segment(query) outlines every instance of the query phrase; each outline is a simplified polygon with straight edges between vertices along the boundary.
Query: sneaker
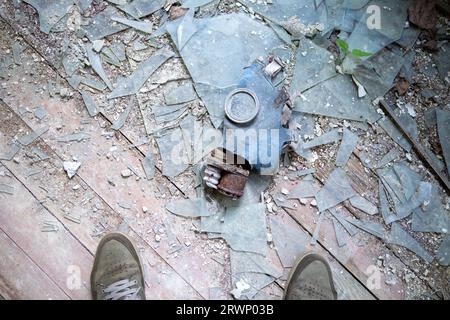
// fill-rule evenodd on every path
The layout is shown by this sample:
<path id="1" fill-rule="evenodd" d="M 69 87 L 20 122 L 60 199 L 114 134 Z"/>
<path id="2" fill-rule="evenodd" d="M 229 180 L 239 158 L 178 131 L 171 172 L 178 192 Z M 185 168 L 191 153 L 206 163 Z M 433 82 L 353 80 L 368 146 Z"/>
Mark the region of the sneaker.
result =
<path id="1" fill-rule="evenodd" d="M 319 255 L 310 253 L 298 259 L 291 271 L 287 284 L 284 296 L 284 299 L 289 300 L 337 300 L 337 295 L 332 278 L 331 270 L 327 261 Z"/>
<path id="2" fill-rule="evenodd" d="M 91 276 L 91 288 L 93 300 L 145 300 L 144 283 L 142 268 L 138 255 L 132 243 L 125 235 L 118 233 L 110 233 L 103 238 L 98 246 Z"/>

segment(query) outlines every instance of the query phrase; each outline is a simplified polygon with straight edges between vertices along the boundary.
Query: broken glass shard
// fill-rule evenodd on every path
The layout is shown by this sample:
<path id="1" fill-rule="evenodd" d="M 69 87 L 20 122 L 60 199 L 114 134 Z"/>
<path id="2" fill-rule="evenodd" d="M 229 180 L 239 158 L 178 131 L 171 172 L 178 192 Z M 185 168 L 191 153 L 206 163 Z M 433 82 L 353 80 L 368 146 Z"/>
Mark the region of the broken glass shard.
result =
<path id="1" fill-rule="evenodd" d="M 82 98 L 90 116 L 93 117 L 98 113 L 96 104 L 93 98 L 90 94 L 86 92 L 81 92 Z"/>
<path id="2" fill-rule="evenodd" d="M 97 81 L 94 77 L 89 76 L 85 76 L 81 78 L 81 83 L 99 91 L 104 91 L 102 90 L 106 89 L 106 85 L 102 82 L 101 81 Z"/>
<path id="3" fill-rule="evenodd" d="M 208 216 L 201 217 L 201 223 L 200 228 L 201 232 L 205 232 L 217 234 L 221 234 L 223 231 L 223 227 L 225 219 L 225 207 L 221 205 L 216 201 L 211 201 L 211 209 L 212 215 Z"/>
<path id="4" fill-rule="evenodd" d="M 13 63 L 13 59 L 9 54 L 8 56 L 2 57 L 0 57 L 0 78 L 7 79 L 9 75 L 8 74 L 8 69 Z"/>
<path id="5" fill-rule="evenodd" d="M 377 207 L 370 202 L 364 198 L 358 195 L 349 199 L 350 202 L 352 206 L 370 215 L 374 215 L 378 213 L 378 211 Z"/>
<path id="6" fill-rule="evenodd" d="M 358 233 L 358 232 L 357 228 L 347 221 L 343 215 L 339 210 L 335 208 L 332 208 L 328 210 L 333 216 L 344 228 L 349 234 L 352 237 Z"/>
<path id="7" fill-rule="evenodd" d="M 331 78 L 336 75 L 336 71 L 334 61 L 330 52 L 318 46 L 308 39 L 301 39 L 299 48 L 297 49 L 295 69 L 294 70 L 294 76 L 291 85 L 291 93 L 295 96 L 316 85 L 321 82 Z"/>
<path id="8" fill-rule="evenodd" d="M 65 71 L 67 76 L 70 77 L 75 73 L 75 71 L 81 67 L 81 63 L 78 59 L 78 58 L 67 55 L 65 55 L 62 60 L 63 67 Z"/>
<path id="9" fill-rule="evenodd" d="M 300 177 L 308 175 L 313 174 L 316 172 L 315 168 L 308 168 L 310 169 L 305 169 L 298 172 L 297 171 L 297 176 Z"/>
<path id="10" fill-rule="evenodd" d="M 197 96 L 191 83 L 186 83 L 172 90 L 168 91 L 167 90 L 164 94 L 165 101 L 167 105 L 172 105 L 179 104 L 191 101 L 197 98 Z"/>
<path id="11" fill-rule="evenodd" d="M 320 212 L 319 215 L 318 222 L 317 220 L 316 226 L 314 230 L 312 238 L 310 242 L 311 245 L 315 245 L 317 243 L 317 239 L 318 239 L 321 226 L 322 222 L 324 218 L 325 212 Z"/>
<path id="12" fill-rule="evenodd" d="M 148 48 L 145 44 L 140 41 L 140 39 L 136 39 L 132 44 L 132 47 L 134 51 L 138 51 L 147 49 Z"/>
<path id="13" fill-rule="evenodd" d="M 110 48 L 112 52 L 117 58 L 120 62 L 121 62 L 127 59 L 126 58 L 125 45 L 121 42 L 113 42 L 110 47 Z"/>
<path id="14" fill-rule="evenodd" d="M 344 230 L 343 232 L 342 227 L 339 223 L 337 219 L 333 218 L 332 220 L 333 222 L 333 226 L 335 233 L 336 240 L 339 247 L 342 247 L 346 245 L 346 243 L 344 237 Z"/>
<path id="15" fill-rule="evenodd" d="M 159 124 L 166 122 L 177 120 L 186 110 L 186 106 L 182 104 L 181 105 L 165 106 L 152 108 L 153 113 L 155 117 L 156 122 Z"/>
<path id="16" fill-rule="evenodd" d="M 437 109 L 436 112 L 438 133 L 441 146 L 444 158 L 446 163 L 448 175 L 450 176 L 450 111 L 446 111 Z"/>
<path id="17" fill-rule="evenodd" d="M 396 148 L 392 148 L 389 152 L 384 155 L 378 163 L 377 168 L 381 168 L 398 158 L 401 154 L 399 150 Z"/>
<path id="18" fill-rule="evenodd" d="M 380 210 L 385 223 L 389 224 L 396 220 L 396 215 L 392 214 L 390 209 L 388 199 L 382 182 L 380 180 L 379 185 L 379 190 Z"/>
<path id="19" fill-rule="evenodd" d="M 344 127 L 342 140 L 336 158 L 336 165 L 340 167 L 345 166 L 357 144 L 358 140 L 358 135 L 345 128 Z"/>
<path id="20" fill-rule="evenodd" d="M 261 255 L 250 252 L 244 252 L 240 251 L 230 250 L 230 254 L 231 270 L 232 274 L 236 276 L 242 273 L 259 273 L 268 275 L 273 277 L 278 278 L 282 276 L 282 271 L 275 268 L 270 262 L 267 258 Z"/>
<path id="21" fill-rule="evenodd" d="M 0 193 L 2 193 L 12 195 L 14 194 L 14 188 L 5 184 L 0 184 Z"/>
<path id="22" fill-rule="evenodd" d="M 352 224 L 358 228 L 379 238 L 382 239 L 386 239 L 386 232 L 384 228 L 381 224 L 375 222 L 359 220 L 350 218 L 344 218 L 346 221 Z"/>
<path id="23" fill-rule="evenodd" d="M 185 217 L 195 217 L 208 216 L 212 214 L 206 209 L 205 203 L 205 199 L 201 198 L 195 198 L 193 199 L 185 199 L 173 201 L 169 202 L 166 206 L 166 209 L 173 214 Z"/>
<path id="24" fill-rule="evenodd" d="M 86 32 L 88 38 L 92 41 L 101 39 L 109 35 L 119 32 L 130 27 L 116 22 L 111 19 L 112 16 L 118 16 L 118 10 L 113 6 L 107 6 L 106 9 L 92 16 L 89 25 L 84 28 Z"/>
<path id="25" fill-rule="evenodd" d="M 440 246 L 437 251 L 436 258 L 438 262 L 441 266 L 445 266 L 448 267 L 450 263 L 450 235 L 446 235 L 442 241 L 441 245 Z"/>
<path id="26" fill-rule="evenodd" d="M 74 141 L 80 142 L 84 140 L 90 139 L 90 135 L 88 133 L 82 132 L 78 132 L 80 133 L 75 133 L 71 134 L 58 138 L 58 142 L 76 142 Z"/>
<path id="27" fill-rule="evenodd" d="M 0 160 L 5 160 L 9 161 L 13 159 L 14 157 L 18 152 L 21 148 L 21 144 L 13 140 L 14 141 L 11 141 L 5 149 L 1 151 L 0 156 Z"/>
<path id="28" fill-rule="evenodd" d="M 256 203 L 237 207 L 227 208 L 225 215 L 225 221 L 223 227 L 223 237 L 233 250 L 257 253 L 265 256 L 267 251 L 266 221 L 265 210 L 265 205 L 261 203 Z"/>
<path id="29" fill-rule="evenodd" d="M 363 98 L 358 98 L 357 89 L 350 77 L 343 75 L 338 75 L 320 83 L 302 94 L 299 99 L 294 96 L 294 110 L 306 113 L 319 115 L 342 119 L 358 121 L 367 121 L 372 123 L 378 120 L 380 116 L 373 107 L 370 100 L 367 96 Z"/>
<path id="30" fill-rule="evenodd" d="M 120 205 L 118 206 L 124 209 L 127 209 L 128 210 L 132 208 L 132 204 L 127 202 L 120 201 L 116 204 Z"/>
<path id="31" fill-rule="evenodd" d="M 450 217 L 447 210 L 442 202 L 442 197 L 440 194 L 438 186 L 433 184 L 431 191 L 431 195 L 430 199 L 428 203 L 414 210 L 412 218 L 412 230 L 420 232 L 426 232 L 447 233 L 450 229 Z"/>
<path id="32" fill-rule="evenodd" d="M 108 99 L 120 97 L 134 94 L 138 93 L 139 89 L 143 86 L 150 76 L 166 61 L 170 58 L 175 54 L 167 48 L 163 48 L 154 53 L 152 56 L 145 61 L 139 64 L 135 71 L 131 75 L 126 78 L 122 78 L 116 85 L 113 91 L 108 95 Z"/>
<path id="33" fill-rule="evenodd" d="M 210 3 L 215 0 L 185 0 L 187 1 L 183 1 L 182 7 L 190 9 L 191 8 L 195 8 L 203 6 Z"/>
<path id="34" fill-rule="evenodd" d="M 68 82 L 71 87 L 75 90 L 77 90 L 80 84 L 83 79 L 83 77 L 78 75 L 72 75 L 71 77 L 67 79 Z"/>
<path id="35" fill-rule="evenodd" d="M 315 196 L 320 213 L 321 212 L 333 207 L 351 197 L 355 195 L 355 193 L 349 182 L 347 177 L 345 171 L 337 167 L 330 175 L 324 186 L 322 188 Z"/>
<path id="36" fill-rule="evenodd" d="M 296 154 L 304 159 L 309 162 L 313 162 L 315 157 L 315 154 L 311 150 L 303 148 L 305 143 L 301 137 L 298 137 L 297 140 L 298 140 L 296 144 L 293 146 L 293 150 Z"/>
<path id="37" fill-rule="evenodd" d="M 390 118 L 386 117 L 384 117 L 377 122 L 380 126 L 392 139 L 395 142 L 407 152 L 411 152 L 410 151 L 412 147 L 409 141 L 397 127 Z"/>
<path id="38" fill-rule="evenodd" d="M 18 139 L 18 142 L 24 146 L 26 146 L 32 143 L 33 142 L 49 130 L 49 126 L 44 126 L 23 136 Z"/>
<path id="39" fill-rule="evenodd" d="M 51 31 L 52 27 L 58 23 L 67 13 L 75 1 L 71 0 L 48 1 L 46 0 L 23 0 L 34 7 L 38 13 L 39 17 L 40 30 L 47 34 Z"/>
<path id="40" fill-rule="evenodd" d="M 32 152 L 36 155 L 42 160 L 44 160 L 49 159 L 49 158 L 48 154 L 43 151 L 40 149 L 36 147 L 33 147 L 32 150 Z"/>
<path id="41" fill-rule="evenodd" d="M 126 121 L 128 118 L 132 108 L 132 104 L 130 103 L 131 104 L 127 104 L 126 110 L 122 112 L 118 118 L 113 124 L 111 127 L 114 130 L 119 130 L 124 126 Z"/>
<path id="42" fill-rule="evenodd" d="M 40 120 L 44 119 L 47 115 L 47 113 L 45 109 L 39 106 L 40 107 L 37 107 L 34 111 L 34 116 L 39 120 Z"/>
<path id="43" fill-rule="evenodd" d="M 90 6 L 93 0 L 75 0 L 75 2 L 81 10 L 83 12 L 87 10 Z"/>
<path id="44" fill-rule="evenodd" d="M 225 115 L 224 112 L 224 104 L 225 100 L 229 93 L 235 89 L 235 85 L 227 88 L 219 88 L 213 87 L 209 85 L 200 83 L 195 83 L 195 87 L 197 92 L 202 99 L 208 111 L 211 121 L 216 128 L 219 128 L 223 121 Z"/>
<path id="45" fill-rule="evenodd" d="M 421 182 L 416 192 L 413 196 L 409 197 L 409 201 L 398 206 L 396 206 L 396 210 L 397 216 L 395 221 L 403 219 L 410 215 L 412 212 L 414 210 L 426 202 L 429 202 L 431 197 L 431 187 L 432 187 L 431 183 L 425 182 Z"/>
<path id="46" fill-rule="evenodd" d="M 189 10 L 183 17 L 181 22 L 177 28 L 177 37 L 176 44 L 180 52 L 181 51 L 182 51 L 185 45 L 198 30 L 198 25 L 195 23 L 194 18 L 194 11 L 196 10 Z M 173 30 L 172 25 L 168 25 L 168 29 Z"/>
<path id="47" fill-rule="evenodd" d="M 105 47 L 101 50 L 103 60 L 108 63 L 115 66 L 120 66 L 120 62 L 119 60 L 109 47 Z"/>
<path id="48" fill-rule="evenodd" d="M 299 182 L 297 186 L 292 190 L 291 191 L 288 196 L 289 199 L 296 199 L 300 200 L 302 198 L 310 198 L 315 196 L 320 189 L 320 187 L 317 181 L 313 180 L 301 180 L 303 181 Z"/>
<path id="49" fill-rule="evenodd" d="M 98 75 L 108 87 L 111 91 L 112 89 L 112 85 L 106 73 L 103 68 L 101 58 L 99 54 L 95 52 L 92 48 L 92 45 L 87 45 L 86 48 L 86 52 L 88 57 L 89 63 L 90 63 L 92 68 Z"/>
<path id="50" fill-rule="evenodd" d="M 151 1 L 145 0 L 134 0 L 126 4 L 119 6 L 119 9 L 125 12 L 133 17 L 133 18 L 138 19 L 149 15 L 155 12 L 164 6 L 166 1 L 164 0 L 155 0 Z"/>
<path id="51" fill-rule="evenodd" d="M 303 253 L 307 251 L 307 245 L 309 242 L 309 237 L 302 231 L 298 225 L 285 223 L 280 216 L 276 216 L 270 215 L 270 225 L 276 250 L 283 266 L 286 268 L 290 268 L 294 266 L 296 259 Z"/>
<path id="52" fill-rule="evenodd" d="M 337 141 L 341 139 L 341 135 L 338 129 L 334 129 L 325 133 L 318 137 L 317 137 L 310 141 L 304 143 L 303 145 L 303 149 L 309 149 L 326 144 L 332 143 Z"/>
<path id="53" fill-rule="evenodd" d="M 150 151 L 149 151 L 144 159 L 141 159 L 141 163 L 146 176 L 147 180 L 150 180 L 154 178 L 155 172 L 155 165 L 153 153 Z"/>
<path id="54" fill-rule="evenodd" d="M 355 49 L 374 54 L 389 44 L 400 39 L 402 34 L 407 16 L 407 10 L 411 1 L 398 1 L 394 2 L 387 0 L 372 0 L 370 4 L 372 6 L 376 6 L 383 21 L 376 25 L 377 21 L 374 21 L 373 10 L 366 10 L 348 39 L 349 50 L 350 52 Z"/>
<path id="55" fill-rule="evenodd" d="M 159 149 L 163 167 L 162 174 L 168 177 L 174 177 L 178 175 L 186 170 L 189 164 L 189 158 L 184 145 L 182 131 L 180 128 L 175 128 L 158 137 L 155 138 L 157 142 Z"/>
<path id="56" fill-rule="evenodd" d="M 388 243 L 398 245 L 406 248 L 413 252 L 426 261 L 427 263 L 431 263 L 434 259 L 432 255 L 427 252 L 423 247 L 398 224 L 393 222 L 391 229 L 388 239 L 387 238 Z"/>
<path id="57" fill-rule="evenodd" d="M 274 22 L 281 25 L 291 33 L 298 37 L 302 30 L 307 28 L 307 26 L 320 24 L 322 29 L 327 25 L 328 19 L 328 11 L 332 11 L 330 5 L 324 1 L 299 0 L 295 1 L 285 0 L 272 1 L 270 5 L 265 2 L 249 0 L 242 0 L 241 2 L 256 12 Z"/>
<path id="58" fill-rule="evenodd" d="M 449 77 L 450 67 L 450 59 L 448 59 L 449 54 L 450 50 L 450 44 L 447 40 L 447 42 L 443 43 L 439 50 L 436 54 L 433 54 L 433 59 L 435 62 L 440 76 L 442 80 L 444 80 Z"/>
<path id="59" fill-rule="evenodd" d="M 410 25 L 410 26 L 404 28 L 400 39 L 395 42 L 402 47 L 407 50 L 409 50 L 412 48 L 420 34 L 420 29 Z"/>
<path id="60" fill-rule="evenodd" d="M 405 58 L 401 54 L 387 48 L 385 48 L 375 55 L 370 57 L 356 68 L 353 73 L 354 77 L 360 82 L 372 98 L 383 96 L 392 88 L 395 77 L 396 77 L 405 61 Z"/>
<path id="61" fill-rule="evenodd" d="M 12 46 L 13 57 L 15 64 L 19 65 L 22 63 L 21 54 L 24 49 L 24 47 L 17 42 L 14 42 Z"/>
<path id="62" fill-rule="evenodd" d="M 152 27 L 153 27 L 152 23 L 143 21 L 138 21 L 117 17 L 111 17 L 112 20 L 120 23 L 133 28 L 137 30 L 148 34 L 152 33 Z"/>

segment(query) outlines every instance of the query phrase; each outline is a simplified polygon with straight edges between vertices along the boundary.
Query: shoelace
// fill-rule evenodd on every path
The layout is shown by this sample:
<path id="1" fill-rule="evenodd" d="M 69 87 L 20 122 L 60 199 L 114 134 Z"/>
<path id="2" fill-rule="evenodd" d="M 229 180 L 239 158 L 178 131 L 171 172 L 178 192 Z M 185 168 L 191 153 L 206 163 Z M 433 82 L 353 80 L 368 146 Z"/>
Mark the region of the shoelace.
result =
<path id="1" fill-rule="evenodd" d="M 104 296 L 105 300 L 136 300 L 138 292 L 142 289 L 137 284 L 137 280 L 130 281 L 129 279 L 125 279 L 113 283 L 106 287 L 103 291 L 106 295 Z"/>

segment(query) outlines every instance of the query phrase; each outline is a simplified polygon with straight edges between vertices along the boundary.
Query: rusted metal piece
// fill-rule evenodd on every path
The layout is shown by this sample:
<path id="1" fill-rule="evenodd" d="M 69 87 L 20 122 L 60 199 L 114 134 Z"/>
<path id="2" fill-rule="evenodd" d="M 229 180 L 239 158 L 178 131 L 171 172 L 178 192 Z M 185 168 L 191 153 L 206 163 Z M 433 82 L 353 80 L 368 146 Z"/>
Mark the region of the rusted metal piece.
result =
<path id="1" fill-rule="evenodd" d="M 208 158 L 206 167 L 203 174 L 203 179 L 208 187 L 212 188 L 223 194 L 234 198 L 238 198 L 242 196 L 249 174 L 249 170 L 244 169 L 239 165 L 226 163 L 226 154 L 217 149 L 212 152 L 210 157 Z"/>
<path id="2" fill-rule="evenodd" d="M 450 182 L 447 178 L 439 169 L 434 163 L 420 143 L 414 139 L 412 137 L 408 132 L 404 126 L 400 121 L 393 111 L 392 107 L 386 102 L 382 99 L 378 102 L 385 112 L 388 113 L 394 122 L 406 137 L 409 139 L 420 158 L 428 164 L 432 169 L 443 185 L 449 195 L 450 195 Z"/>
<path id="3" fill-rule="evenodd" d="M 238 173 L 223 172 L 220 180 L 218 186 L 218 191 L 228 196 L 235 197 L 237 198 L 242 196 L 248 177 Z"/>

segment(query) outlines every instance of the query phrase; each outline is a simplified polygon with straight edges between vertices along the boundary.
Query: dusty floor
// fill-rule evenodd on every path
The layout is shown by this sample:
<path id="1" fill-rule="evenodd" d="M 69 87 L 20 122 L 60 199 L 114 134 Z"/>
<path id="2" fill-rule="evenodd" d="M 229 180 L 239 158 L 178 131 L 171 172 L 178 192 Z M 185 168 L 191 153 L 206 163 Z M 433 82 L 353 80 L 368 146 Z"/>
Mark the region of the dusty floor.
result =
<path id="1" fill-rule="evenodd" d="M 39 19 L 34 9 L 27 4 L 0 0 L 0 53 L 5 56 L 11 53 L 14 44 L 21 44 L 20 60 L 7 69 L 6 76 L 0 78 L 0 152 L 11 148 L 10 141 L 44 128 L 42 135 L 21 148 L 11 160 L 0 160 L 0 184 L 10 186 L 13 191 L 0 193 L 0 295 L 7 299 L 90 299 L 90 273 L 97 244 L 105 233 L 118 230 L 127 234 L 134 240 L 144 264 L 147 299 L 281 299 L 290 266 L 284 263 L 283 254 L 296 256 L 308 251 L 320 252 L 330 263 L 340 299 L 449 299 L 449 269 L 435 261 L 428 263 L 404 247 L 389 244 L 365 232 L 359 232 L 351 237 L 344 231 L 345 245 L 339 247 L 335 233 L 335 220 L 325 216 L 318 229 L 317 244 L 310 244 L 319 220 L 317 205 L 308 201 L 289 200 L 281 205 L 274 205 L 276 195 L 292 192 L 302 179 L 297 173 L 309 168 L 315 169 L 314 179 L 322 186 L 335 168 L 335 157 L 339 147 L 337 143 L 314 148 L 318 160 L 311 163 L 291 152 L 263 195 L 266 206 L 268 252 L 263 261 L 272 268 L 265 274 L 250 269 L 238 276 L 231 260 L 232 251 L 225 240 L 213 238 L 201 232 L 199 219 L 186 219 L 166 211 L 166 204 L 196 196 L 194 165 L 172 179 L 162 175 L 163 163 L 158 151 L 158 145 L 149 132 L 158 128 L 155 119 L 146 114 L 147 107 L 164 104 L 164 92 L 189 81 L 190 76 L 180 56 L 172 57 L 156 71 L 137 94 L 117 99 L 115 105 L 109 104 L 103 92 L 91 89 L 102 112 L 91 118 L 79 92 L 70 86 L 62 64 L 62 53 L 67 46 L 84 42 L 69 28 L 57 33 L 44 34 L 39 29 Z M 378 181 L 375 172 L 362 165 L 369 154 L 372 161 L 377 162 L 396 145 L 376 123 L 361 129 L 355 123 L 318 116 L 314 129 L 316 135 L 335 127 L 351 127 L 361 134 L 361 142 L 347 164 L 346 171 L 353 189 L 378 206 Z M 429 52 L 417 47 L 412 67 L 414 83 L 409 84 L 407 95 L 400 95 L 392 89 L 386 98 L 395 103 L 414 104 L 420 137 L 429 141 L 432 151 L 442 158 L 436 129 L 429 130 L 423 120 L 427 110 L 450 102 L 448 83 L 425 70 L 432 64 Z M 107 73 L 113 83 L 131 71 L 139 62 L 153 55 L 160 46 L 172 44 L 169 36 L 154 38 L 139 36 L 140 41 L 155 41 L 145 49 L 137 51 L 125 66 L 104 65 Z M 443 239 L 443 234 L 412 232 L 409 220 L 399 222 L 430 254 L 437 251 Z M 242 11 L 233 1 L 228 0 L 200 9 L 198 17 Z M 437 183 L 435 178 L 413 150 L 409 154 L 400 149 L 400 155 L 415 172 L 424 172 L 427 180 Z M 205 125 L 211 125 L 207 110 L 200 98 L 187 103 L 187 111 Z M 341 212 L 343 216 L 384 223 L 380 215 L 371 216 L 351 206 L 348 200 L 342 203 Z M 147 179 L 141 163 L 149 152 L 154 152 L 156 169 L 154 179 Z M 69 179 L 62 166 L 65 161 L 82 162 L 74 178 Z M 237 282 L 244 279 L 252 290 L 247 296 L 236 294 Z M 131 111 L 123 126 L 118 131 L 111 128 L 130 105 Z M 105 1 L 94 1 L 94 5 L 83 14 L 87 16 L 104 9 Z M 114 40 L 131 41 L 138 37 L 134 32 L 113 35 Z M 425 89 L 433 90 L 438 99 L 427 99 L 420 93 Z M 85 134 L 84 138 L 68 141 L 64 139 L 75 133 Z M 290 62 L 286 80 L 288 86 L 294 62 Z M 159 26 L 159 18 L 152 15 L 149 19 L 155 26 Z M 447 215 L 450 198 L 443 195 Z M 39 107 L 46 112 L 42 118 L 35 112 Z M 448 27 L 448 20 L 442 17 L 440 22 Z M 74 24 L 78 23 L 77 14 L 73 14 Z M 126 170 L 131 171 L 131 176 L 123 175 Z"/>

